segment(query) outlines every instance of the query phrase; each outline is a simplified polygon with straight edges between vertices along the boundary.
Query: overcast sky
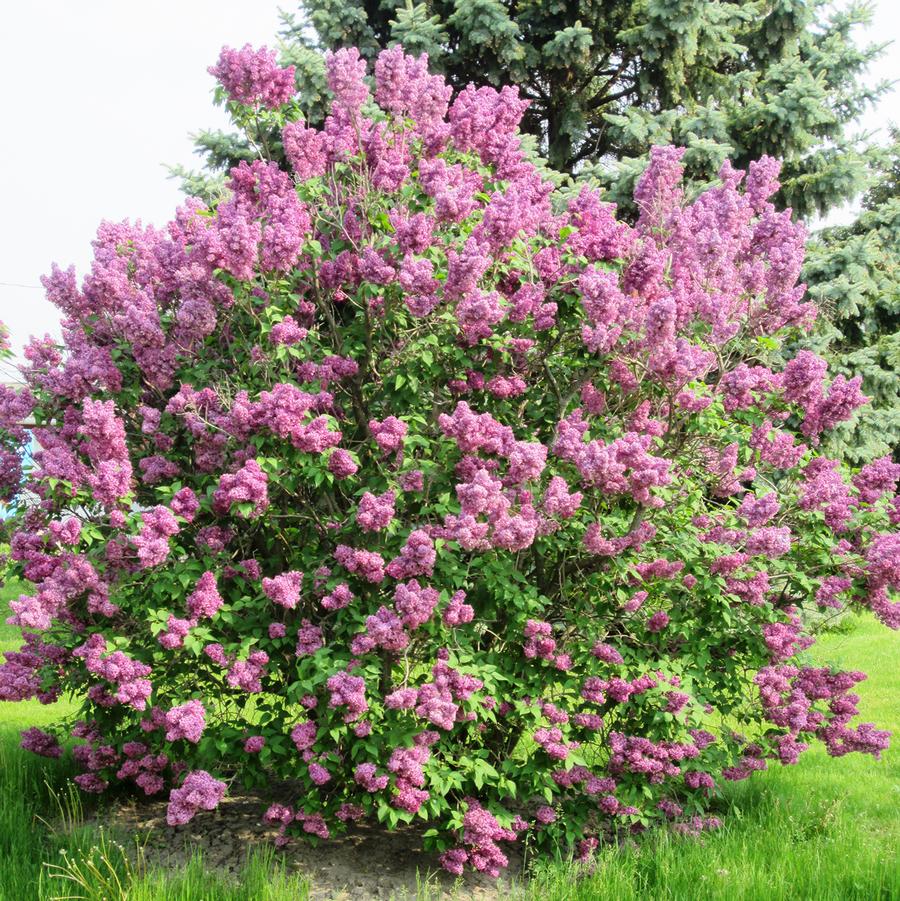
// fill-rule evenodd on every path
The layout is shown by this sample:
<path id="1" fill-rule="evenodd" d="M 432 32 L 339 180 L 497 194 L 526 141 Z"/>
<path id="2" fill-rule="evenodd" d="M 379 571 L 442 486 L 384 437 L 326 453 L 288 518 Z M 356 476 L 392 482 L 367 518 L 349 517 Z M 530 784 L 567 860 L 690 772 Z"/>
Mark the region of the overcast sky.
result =
<path id="1" fill-rule="evenodd" d="M 5 135 L 0 151 L 4 185 L 0 238 L 0 320 L 9 326 L 16 349 L 32 334 L 58 333 L 57 315 L 37 285 L 54 260 L 64 267 L 74 263 L 81 278 L 90 261 L 90 244 L 100 220 L 137 219 L 159 225 L 166 222 L 180 201 L 176 182 L 167 178 L 163 163 L 197 165 L 189 132 L 226 125 L 223 113 L 211 105 L 212 77 L 206 72 L 223 45 L 273 44 L 278 27 L 278 8 L 296 9 L 293 0 L 157 0 L 141 4 L 119 0 L 33 0 L 9 5 L 0 36 L 0 90 L 5 118 Z M 900 7 L 895 0 L 878 0 L 870 39 L 898 41 L 873 71 L 873 80 L 900 78 Z M 894 92 L 866 122 L 875 130 L 889 121 L 900 122 L 900 93 Z"/>

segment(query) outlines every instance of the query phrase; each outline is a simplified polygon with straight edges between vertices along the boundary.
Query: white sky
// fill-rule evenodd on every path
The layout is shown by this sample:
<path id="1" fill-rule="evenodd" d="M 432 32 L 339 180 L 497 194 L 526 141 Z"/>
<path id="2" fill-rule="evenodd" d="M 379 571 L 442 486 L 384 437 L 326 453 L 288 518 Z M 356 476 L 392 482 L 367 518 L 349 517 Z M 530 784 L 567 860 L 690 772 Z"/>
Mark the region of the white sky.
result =
<path id="1" fill-rule="evenodd" d="M 19 349 L 31 334 L 59 333 L 57 310 L 45 300 L 42 289 L 7 287 L 9 283 L 36 286 L 55 260 L 64 268 L 74 263 L 80 280 L 91 260 L 90 244 L 100 220 L 138 219 L 162 226 L 181 202 L 177 180 L 169 179 L 164 163 L 198 167 L 189 133 L 228 125 L 223 111 L 211 105 L 214 80 L 205 70 L 216 61 L 221 46 L 275 45 L 279 25 L 278 8 L 296 9 L 294 0 L 156 0 L 23 0 L 6 5 L 0 37 L 0 89 L 5 127 L 0 149 L 0 170 L 4 174 L 0 208 L 0 284 L 0 320 L 10 328 L 14 346 Z"/>
<path id="2" fill-rule="evenodd" d="M 58 316 L 37 285 L 54 260 L 64 267 L 74 263 L 81 278 L 90 261 L 90 244 L 100 220 L 141 219 L 161 226 L 180 202 L 176 181 L 168 179 L 163 163 L 197 166 L 189 133 L 207 127 L 224 127 L 224 114 L 210 103 L 213 81 L 205 69 L 216 61 L 221 45 L 275 44 L 279 7 L 295 10 L 296 0 L 158 0 L 142 4 L 120 0 L 32 0 L 8 5 L 0 38 L 0 93 L 6 122 L 0 150 L 0 171 L 4 173 L 0 225 L 0 318 L 11 330 L 14 347 L 21 348 L 31 334 L 58 333 Z M 900 78 L 900 7 L 895 0 L 878 0 L 870 40 L 897 42 L 872 70 L 872 80 Z M 895 91 L 865 120 L 871 130 L 900 120 L 900 92 Z"/>

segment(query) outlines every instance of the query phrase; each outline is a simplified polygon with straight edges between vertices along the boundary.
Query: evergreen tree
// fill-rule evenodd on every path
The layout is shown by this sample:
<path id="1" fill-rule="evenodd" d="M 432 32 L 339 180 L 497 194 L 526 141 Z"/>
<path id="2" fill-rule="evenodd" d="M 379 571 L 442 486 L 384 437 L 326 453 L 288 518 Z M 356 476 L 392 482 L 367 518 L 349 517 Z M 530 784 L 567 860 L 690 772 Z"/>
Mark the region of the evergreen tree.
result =
<path id="1" fill-rule="evenodd" d="M 809 245 L 803 277 L 823 314 L 809 345 L 828 359 L 832 368 L 847 375 L 851 370 L 864 376 L 863 389 L 872 399 L 872 404 L 861 410 L 854 426 L 842 425 L 832 434 L 830 451 L 856 463 L 892 452 L 900 459 L 900 278 L 900 130 L 894 128 L 890 147 L 871 151 L 872 169 L 877 178 L 865 196 L 860 214 L 851 225 L 824 229 L 814 235 Z"/>
<path id="2" fill-rule="evenodd" d="M 565 2 L 558 0 L 426 0 L 305 0 L 298 16 L 284 15 L 282 62 L 295 64 L 306 117 L 318 125 L 325 93 L 321 51 L 354 45 L 371 58 L 382 47 L 400 43 L 411 53 L 427 52 L 433 69 L 444 74 L 456 90 L 468 84 L 516 84 L 530 103 L 523 125 L 555 171 L 593 176 L 608 188 L 610 198 L 628 206 L 636 177 L 643 170 L 651 144 L 673 143 L 687 147 L 688 175 L 701 183 L 710 180 L 726 157 L 742 167 L 765 153 L 785 160 L 780 203 L 804 215 L 826 211 L 861 192 L 866 168 L 851 125 L 885 87 L 868 87 L 861 81 L 867 65 L 882 48 L 856 44 L 853 28 L 870 20 L 870 6 L 854 2 L 838 8 L 826 0 L 621 0 Z M 198 135 L 198 148 L 213 170 L 222 170 L 243 155 L 234 139 L 215 132 Z"/>

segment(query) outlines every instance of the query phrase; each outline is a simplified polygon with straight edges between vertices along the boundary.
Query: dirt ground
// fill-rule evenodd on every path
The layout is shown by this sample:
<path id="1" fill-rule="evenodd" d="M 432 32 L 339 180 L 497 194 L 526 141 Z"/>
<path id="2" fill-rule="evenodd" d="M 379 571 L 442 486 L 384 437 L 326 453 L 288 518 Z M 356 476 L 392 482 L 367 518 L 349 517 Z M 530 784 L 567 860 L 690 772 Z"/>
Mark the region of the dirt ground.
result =
<path id="1" fill-rule="evenodd" d="M 360 824 L 344 835 L 322 842 L 316 847 L 297 836 L 281 851 L 288 869 L 311 877 L 311 898 L 317 901 L 383 901 L 416 898 L 417 887 L 428 881 L 428 899 L 475 899 L 481 901 L 510 898 L 513 880 L 519 880 L 523 860 L 511 854 L 507 877 L 496 880 L 469 872 L 457 879 L 440 869 L 436 854 L 422 851 L 421 833 L 428 827 L 404 826 L 391 833 L 379 825 Z M 198 813 L 189 824 L 172 829 L 165 821 L 166 801 L 130 801 L 104 813 L 104 822 L 143 839 L 146 835 L 145 858 L 149 865 L 174 866 L 185 862 L 197 848 L 207 866 L 227 873 L 239 871 L 249 849 L 274 840 L 278 830 L 260 821 L 269 802 L 250 795 L 224 799 L 216 811 Z"/>

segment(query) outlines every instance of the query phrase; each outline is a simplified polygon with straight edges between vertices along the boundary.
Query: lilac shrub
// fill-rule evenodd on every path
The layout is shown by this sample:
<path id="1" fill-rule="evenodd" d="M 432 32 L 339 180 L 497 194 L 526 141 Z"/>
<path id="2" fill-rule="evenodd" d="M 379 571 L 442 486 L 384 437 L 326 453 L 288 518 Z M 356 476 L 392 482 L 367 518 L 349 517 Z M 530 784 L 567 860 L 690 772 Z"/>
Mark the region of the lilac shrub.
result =
<path id="1" fill-rule="evenodd" d="M 854 473 L 817 452 L 821 435 L 866 402 L 858 378 L 829 377 L 824 361 L 805 351 L 780 367 L 779 347 L 816 315 L 798 282 L 805 230 L 771 205 L 779 164 L 764 158 L 742 172 L 724 164 L 719 183 L 689 202 L 681 191 L 682 150 L 657 147 L 635 193 L 641 215 L 632 227 L 590 187 L 566 201 L 527 162 L 516 128 L 526 106 L 513 89 L 468 88 L 457 96 L 419 60 L 389 49 L 374 64 L 374 96 L 355 49 L 327 56 L 332 109 L 321 131 L 297 121 L 285 74 L 266 52 L 225 51 L 214 71 L 239 118 L 278 117 L 290 171 L 264 156 L 232 170 L 228 195 L 212 210 L 189 199 L 166 227 L 103 223 L 84 282 L 56 267 L 43 283 L 64 317 L 64 346 L 37 339 L 26 349 L 25 389 L 0 393 L 0 483 L 6 501 L 17 495 L 7 571 L 33 588 L 10 606 L 25 643 L 0 666 L 0 699 L 51 702 L 66 692 L 82 704 L 73 738 L 81 788 L 99 792 L 117 780 L 167 798 L 173 826 L 217 805 L 229 785 L 272 786 L 290 778 L 292 802 L 267 811 L 283 844 L 292 832 L 324 839 L 363 817 L 393 826 L 421 818 L 448 871 L 501 871 L 511 842 L 568 847 L 583 860 L 609 835 L 660 826 L 694 834 L 719 822 L 711 813 L 724 783 L 778 763 L 790 766 L 817 740 L 833 755 L 882 752 L 889 736 L 867 722 L 856 726 L 858 674 L 810 665 L 809 612 L 867 608 L 892 629 L 900 624 L 899 466 L 884 458 Z M 27 416 L 39 445 L 23 481 L 20 459 Z M 54 757 L 56 737 L 28 729 L 24 746 Z"/>

